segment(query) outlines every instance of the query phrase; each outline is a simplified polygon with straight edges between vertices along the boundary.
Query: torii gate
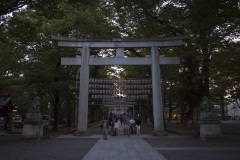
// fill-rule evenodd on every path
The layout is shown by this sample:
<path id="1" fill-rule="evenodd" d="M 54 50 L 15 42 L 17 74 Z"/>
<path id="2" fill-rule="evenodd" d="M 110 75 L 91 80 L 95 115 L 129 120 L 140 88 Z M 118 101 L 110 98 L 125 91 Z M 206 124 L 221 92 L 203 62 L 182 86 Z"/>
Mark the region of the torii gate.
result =
<path id="1" fill-rule="evenodd" d="M 79 101 L 78 112 L 78 117 L 77 132 L 74 134 L 80 136 L 89 135 L 87 130 L 88 110 L 89 69 L 89 65 L 151 65 L 152 75 L 152 84 L 153 106 L 153 112 L 154 128 L 153 135 L 157 136 L 160 135 L 165 135 L 164 129 L 163 112 L 163 108 L 162 93 L 161 84 L 160 65 L 180 64 L 180 59 L 177 57 L 169 57 L 159 56 L 158 47 L 166 47 L 179 46 L 183 44 L 183 40 L 189 37 L 184 35 L 183 36 L 179 36 L 159 38 L 141 38 L 143 39 L 135 38 L 124 38 L 102 39 L 83 39 L 72 37 L 64 37 L 52 36 L 52 39 L 58 41 L 58 46 L 61 47 L 82 48 L 82 55 L 74 58 L 61 58 L 61 65 L 76 65 L 81 66 L 80 73 Z M 90 48 L 116 48 L 116 57 L 112 58 L 95 58 L 90 56 Z M 124 57 L 124 48 L 151 48 L 151 56 L 145 57 Z"/>

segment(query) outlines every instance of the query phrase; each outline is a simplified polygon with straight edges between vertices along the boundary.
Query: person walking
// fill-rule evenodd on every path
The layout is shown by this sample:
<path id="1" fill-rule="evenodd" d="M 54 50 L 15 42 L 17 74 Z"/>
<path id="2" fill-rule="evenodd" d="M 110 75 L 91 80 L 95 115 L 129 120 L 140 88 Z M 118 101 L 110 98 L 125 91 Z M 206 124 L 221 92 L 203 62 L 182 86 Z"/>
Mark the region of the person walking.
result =
<path id="1" fill-rule="evenodd" d="M 129 121 L 130 125 L 130 133 L 133 134 L 133 133 L 136 134 L 135 123 L 135 121 L 132 117 Z"/>
<path id="2" fill-rule="evenodd" d="M 129 136 L 130 134 L 130 124 L 128 120 L 126 119 L 124 122 L 124 134 Z"/>
<path id="3" fill-rule="evenodd" d="M 111 117 L 108 119 L 108 124 L 109 130 L 108 131 L 111 135 L 113 131 L 114 124 Z"/>
<path id="4" fill-rule="evenodd" d="M 108 128 L 108 120 L 106 119 L 104 119 L 102 123 L 102 127 L 103 139 L 106 140 L 107 140 Z"/>
<path id="5" fill-rule="evenodd" d="M 138 117 L 136 120 L 136 124 L 137 134 L 140 134 L 140 129 L 141 121 Z"/>

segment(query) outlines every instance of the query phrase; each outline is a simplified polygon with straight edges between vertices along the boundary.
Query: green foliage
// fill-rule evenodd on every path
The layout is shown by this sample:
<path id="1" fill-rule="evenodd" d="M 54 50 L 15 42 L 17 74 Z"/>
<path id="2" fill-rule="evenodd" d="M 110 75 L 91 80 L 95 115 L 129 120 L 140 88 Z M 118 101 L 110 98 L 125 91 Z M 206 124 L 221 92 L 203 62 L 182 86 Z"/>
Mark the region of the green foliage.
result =
<path id="1" fill-rule="evenodd" d="M 12 0 L 8 1 L 1 1 L 0 4 L 0 17 L 7 14 L 22 8 L 23 7 L 27 5 L 28 5 L 32 4 L 36 2 L 35 0 Z"/>
<path id="2" fill-rule="evenodd" d="M 240 66 L 238 60 L 240 57 L 240 48 L 239 43 L 237 43 L 229 45 L 220 51 L 220 53 L 216 53 L 213 59 L 212 58 L 211 71 L 211 84 L 213 95 L 218 96 L 224 96 L 228 95 L 231 98 L 237 99 L 240 96 L 239 91 L 240 85 L 239 87 L 240 75 L 238 74 Z"/>
<path id="3" fill-rule="evenodd" d="M 73 36 L 82 37 L 119 37 L 116 27 L 111 25 L 111 21 L 104 15 L 98 4 L 92 5 L 94 1 L 81 1 L 81 2 L 72 0 L 66 1 L 51 1 L 41 0 L 36 3 L 30 5 L 26 8 L 12 14 L 12 17 L 9 17 L 8 21 L 1 24 L 0 30 L 2 34 L 0 45 L 0 62 L 1 60 L 0 69 L 1 72 L 0 77 L 2 81 L 0 87 L 0 92 L 10 92 L 13 97 L 16 101 L 16 105 L 20 107 L 21 112 L 26 111 L 26 103 L 21 102 L 26 99 L 22 96 L 23 92 L 33 95 L 27 99 L 30 101 L 37 95 L 42 99 L 42 108 L 45 113 L 49 112 L 47 108 L 50 101 L 50 111 L 54 112 L 55 121 L 58 121 L 58 112 L 67 110 L 68 117 L 71 113 L 71 108 L 73 105 L 76 80 L 76 75 L 78 71 L 78 67 L 68 66 L 60 66 L 60 58 L 63 56 L 74 56 L 78 52 L 73 49 L 63 49 L 57 48 L 56 44 L 51 39 L 51 35 Z M 108 67 L 98 67 L 98 69 L 93 69 L 94 75 L 100 77 L 106 75 Z M 68 106 L 66 110 L 61 107 L 65 105 Z M 64 113 L 59 114 L 64 116 Z"/>
<path id="4" fill-rule="evenodd" d="M 76 0 L 24 0 L 13 3 L 9 1 L 0 2 L 0 17 L 7 16 L 7 13 L 11 13 L 7 19 L 1 19 L 0 30 L 0 92 L 11 92 L 15 99 L 19 99 L 23 92 L 31 92 L 32 95 L 39 94 L 44 100 L 44 105 L 51 101 L 51 107 L 60 108 L 64 104 L 72 105 L 68 98 L 73 102 L 73 92 L 75 92 L 75 81 L 78 67 L 60 65 L 60 58 L 64 56 L 74 56 L 79 50 L 58 48 L 56 44 L 51 39 L 51 35 L 86 38 L 144 37 L 155 37 L 172 36 L 186 34 L 191 36 L 190 40 L 186 40 L 183 47 L 171 48 L 161 48 L 160 53 L 166 56 L 179 56 L 182 64 L 174 66 L 162 66 L 162 79 L 164 90 L 164 97 L 170 104 L 170 99 L 175 104 L 183 104 L 192 112 L 203 95 L 213 97 L 217 97 L 229 94 L 234 98 L 239 98 L 240 95 L 239 86 L 239 43 L 231 41 L 240 33 L 239 21 L 240 13 L 238 0 L 169 0 L 158 0 L 154 1 L 144 0 L 84 0 L 80 1 Z M 117 72 L 108 66 L 92 66 L 90 69 L 90 78 L 110 78 L 120 76 L 121 79 L 147 78 L 151 77 L 151 68 L 148 66 L 124 66 L 124 71 L 119 74 L 110 72 Z M 125 54 L 130 57 L 142 57 L 150 54 L 149 49 L 127 49 Z M 114 55 L 114 51 L 106 50 L 97 50 L 91 50 L 91 54 L 100 58 L 102 53 L 110 57 Z"/>

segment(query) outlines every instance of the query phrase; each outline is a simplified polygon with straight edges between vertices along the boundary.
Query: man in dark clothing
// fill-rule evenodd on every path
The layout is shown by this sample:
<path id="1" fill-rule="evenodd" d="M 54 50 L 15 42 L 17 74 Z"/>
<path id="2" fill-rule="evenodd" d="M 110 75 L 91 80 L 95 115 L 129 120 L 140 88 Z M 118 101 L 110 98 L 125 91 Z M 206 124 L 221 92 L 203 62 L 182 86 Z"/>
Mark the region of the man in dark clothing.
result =
<path id="1" fill-rule="evenodd" d="M 137 134 L 140 134 L 140 129 L 141 121 L 138 117 L 136 120 L 136 124 Z"/>

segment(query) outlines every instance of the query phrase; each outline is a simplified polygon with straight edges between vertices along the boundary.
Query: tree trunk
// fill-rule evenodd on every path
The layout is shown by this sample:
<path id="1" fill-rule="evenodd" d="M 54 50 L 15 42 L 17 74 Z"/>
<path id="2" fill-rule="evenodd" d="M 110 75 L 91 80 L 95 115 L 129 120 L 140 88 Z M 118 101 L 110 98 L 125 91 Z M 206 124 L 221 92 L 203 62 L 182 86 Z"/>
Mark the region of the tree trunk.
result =
<path id="1" fill-rule="evenodd" d="M 71 117 L 72 113 L 72 106 L 71 99 L 70 96 L 67 100 L 67 126 L 70 130 L 71 128 L 71 119 L 72 115 Z"/>
<path id="2" fill-rule="evenodd" d="M 210 58 L 210 54 L 207 48 L 203 48 L 205 49 L 202 49 L 203 55 L 202 71 L 203 79 L 203 86 L 202 90 L 203 92 L 203 96 L 205 96 L 209 97 L 209 68 Z"/>
<path id="3" fill-rule="evenodd" d="M 60 102 L 60 98 L 58 94 L 55 96 L 54 111 L 54 123 L 53 130 L 56 131 L 58 130 L 58 110 Z"/>
<path id="4" fill-rule="evenodd" d="M 224 97 L 222 96 L 220 97 L 221 101 L 221 115 L 223 121 L 225 119 L 225 115 L 224 104 Z"/>
<path id="5" fill-rule="evenodd" d="M 55 97 L 54 102 L 54 123 L 53 130 L 56 131 L 58 130 L 58 113 L 60 102 L 60 98 L 58 88 L 55 89 L 55 94 L 54 99 Z M 59 61 L 56 63 L 55 70 L 54 82 L 57 83 L 59 82 L 58 71 L 59 66 L 61 65 L 60 59 L 59 57 Z"/>
<path id="6" fill-rule="evenodd" d="M 170 96 L 169 103 L 169 114 L 168 121 L 171 122 L 172 120 L 172 100 Z"/>

